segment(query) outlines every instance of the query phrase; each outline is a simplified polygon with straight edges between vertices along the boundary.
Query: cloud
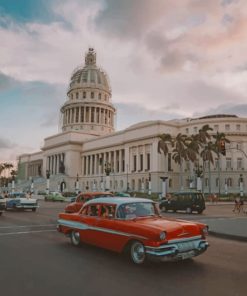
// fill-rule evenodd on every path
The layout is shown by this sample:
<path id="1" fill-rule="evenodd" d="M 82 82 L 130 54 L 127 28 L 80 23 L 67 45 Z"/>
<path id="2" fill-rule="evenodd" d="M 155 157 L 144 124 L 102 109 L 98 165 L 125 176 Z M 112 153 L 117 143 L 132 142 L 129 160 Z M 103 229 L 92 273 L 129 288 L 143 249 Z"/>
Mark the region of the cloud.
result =
<path id="1" fill-rule="evenodd" d="M 234 105 L 236 104 L 230 103 L 232 104 L 220 105 L 215 108 L 210 108 L 203 113 L 195 113 L 194 116 L 212 115 L 215 114 L 231 114 L 236 115 L 236 114 L 241 117 L 247 117 L 247 104 L 240 104 Z"/>
<path id="2" fill-rule="evenodd" d="M 46 3 L 49 13 L 48 18 L 42 17 L 42 10 L 39 16 L 34 17 L 35 13 L 30 12 L 29 16 L 22 22 L 12 14 L 0 14 L 1 57 L 0 64 L 0 108 L 4 111 L 0 118 L 0 133 L 8 133 L 11 139 L 17 138 L 20 144 L 31 147 L 30 151 L 41 146 L 43 138 L 56 133 L 59 117 L 59 109 L 66 99 L 66 88 L 69 84 L 70 76 L 75 67 L 84 63 L 84 55 L 90 45 L 97 51 L 97 64 L 105 69 L 109 76 L 112 88 L 112 102 L 118 106 L 118 129 L 124 128 L 139 121 L 190 117 L 196 114 L 205 114 L 209 112 L 228 112 L 222 107 L 227 106 L 237 114 L 243 114 L 244 109 L 233 107 L 244 105 L 247 99 L 247 57 L 247 21 L 246 0 L 185 0 L 181 1 L 167 0 L 141 0 L 69 0 L 53 0 Z M 9 116 L 15 119 L 9 123 Z"/>
<path id="3" fill-rule="evenodd" d="M 4 138 L 0 138 L 0 150 L 12 148 L 14 144 L 9 141 L 9 140 Z"/>

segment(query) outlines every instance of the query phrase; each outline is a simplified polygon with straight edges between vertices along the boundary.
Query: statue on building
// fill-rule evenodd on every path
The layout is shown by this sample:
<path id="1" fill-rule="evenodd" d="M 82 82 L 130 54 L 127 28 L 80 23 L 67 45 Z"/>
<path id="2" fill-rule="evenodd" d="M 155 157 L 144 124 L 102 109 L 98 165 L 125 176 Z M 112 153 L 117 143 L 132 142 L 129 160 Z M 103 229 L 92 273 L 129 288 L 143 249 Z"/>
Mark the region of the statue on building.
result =
<path id="1" fill-rule="evenodd" d="M 65 172 L 65 168 L 64 164 L 62 160 L 60 160 L 59 165 L 59 173 L 64 174 Z"/>

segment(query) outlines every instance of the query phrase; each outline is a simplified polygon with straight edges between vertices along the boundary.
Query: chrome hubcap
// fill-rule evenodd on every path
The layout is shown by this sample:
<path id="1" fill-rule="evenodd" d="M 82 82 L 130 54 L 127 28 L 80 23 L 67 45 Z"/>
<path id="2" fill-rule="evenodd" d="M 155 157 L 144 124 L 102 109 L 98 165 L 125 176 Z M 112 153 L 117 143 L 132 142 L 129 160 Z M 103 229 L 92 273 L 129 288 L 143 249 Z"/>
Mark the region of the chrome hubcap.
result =
<path id="1" fill-rule="evenodd" d="M 142 263 L 144 261 L 145 257 L 145 251 L 144 246 L 140 243 L 134 243 L 132 246 L 131 250 L 133 261 L 136 263 Z"/>
<path id="2" fill-rule="evenodd" d="M 78 245 L 80 242 L 80 236 L 79 232 L 74 232 L 74 230 L 71 234 L 71 238 L 74 245 Z"/>

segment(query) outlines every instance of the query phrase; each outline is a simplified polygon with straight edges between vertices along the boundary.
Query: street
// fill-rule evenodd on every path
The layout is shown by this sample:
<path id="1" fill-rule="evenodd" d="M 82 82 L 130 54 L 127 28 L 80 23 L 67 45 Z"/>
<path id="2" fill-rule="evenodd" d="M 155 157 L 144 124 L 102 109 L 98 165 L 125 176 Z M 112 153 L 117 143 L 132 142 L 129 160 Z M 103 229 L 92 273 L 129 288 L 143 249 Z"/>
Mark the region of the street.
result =
<path id="1" fill-rule="evenodd" d="M 40 201 L 40 207 L 36 213 L 30 211 L 22 212 L 5 212 L 0 218 L 0 262 L 1 266 L 0 277 L 1 294 L 8 296 L 17 295 L 117 295 L 230 295 L 246 295 L 246 278 L 247 266 L 246 243 L 217 238 L 209 236 L 210 247 L 206 253 L 192 260 L 174 263 L 158 263 L 150 262 L 143 266 L 135 266 L 129 263 L 125 257 L 111 252 L 87 245 L 83 245 L 78 248 L 72 246 L 67 238 L 55 230 L 57 213 L 63 210 L 65 203 L 56 203 Z M 193 220 L 217 217 L 215 208 L 207 210 L 204 215 L 190 215 Z M 219 218 L 224 214 L 223 207 L 219 205 Z M 175 214 L 168 214 L 168 216 L 179 217 L 185 215 Z"/>

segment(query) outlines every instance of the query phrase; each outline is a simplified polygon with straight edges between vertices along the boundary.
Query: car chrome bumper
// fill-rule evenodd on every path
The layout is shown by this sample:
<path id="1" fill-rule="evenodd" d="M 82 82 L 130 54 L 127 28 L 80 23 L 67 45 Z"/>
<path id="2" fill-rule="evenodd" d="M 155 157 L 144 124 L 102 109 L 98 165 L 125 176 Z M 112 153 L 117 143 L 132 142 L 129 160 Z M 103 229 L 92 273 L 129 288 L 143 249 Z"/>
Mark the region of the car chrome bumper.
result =
<path id="1" fill-rule="evenodd" d="M 145 248 L 147 256 L 162 261 L 175 261 L 182 260 L 194 257 L 199 255 L 206 251 L 209 245 L 209 244 L 206 240 L 201 238 L 199 239 L 193 239 L 189 238 L 191 239 L 185 239 L 177 240 L 173 243 L 169 243 L 162 245 L 158 247 L 152 247 L 146 246 Z"/>
<path id="2" fill-rule="evenodd" d="M 27 209 L 38 208 L 39 206 L 35 204 L 36 205 L 23 205 L 19 204 L 14 207 L 18 208 Z"/>

